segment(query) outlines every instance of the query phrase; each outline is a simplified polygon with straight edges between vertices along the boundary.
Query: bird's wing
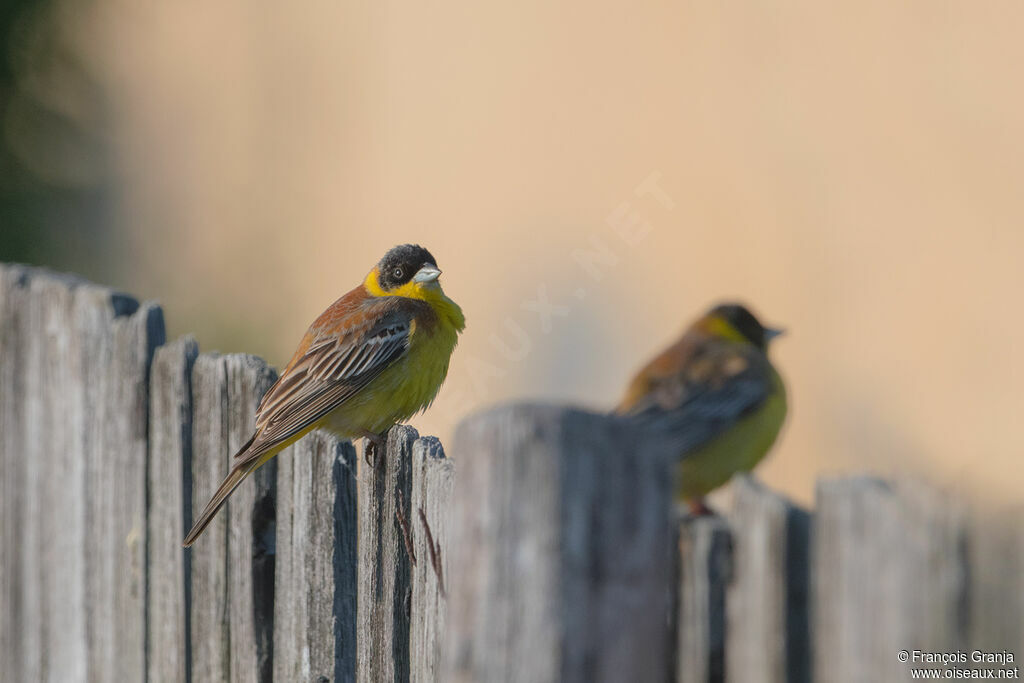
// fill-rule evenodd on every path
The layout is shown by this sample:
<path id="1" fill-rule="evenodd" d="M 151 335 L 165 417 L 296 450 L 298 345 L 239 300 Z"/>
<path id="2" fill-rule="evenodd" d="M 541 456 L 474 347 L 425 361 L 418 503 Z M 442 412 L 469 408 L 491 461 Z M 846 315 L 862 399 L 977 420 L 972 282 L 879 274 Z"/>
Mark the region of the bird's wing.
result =
<path id="1" fill-rule="evenodd" d="M 368 299 L 361 306 L 324 330 L 310 329 L 308 344 L 303 352 L 298 353 L 275 384 L 264 397 L 257 410 L 256 423 L 257 432 L 252 446 L 239 456 L 245 460 L 254 459 L 314 424 L 352 397 L 406 352 L 416 311 L 394 296 L 386 300 Z"/>
<path id="2" fill-rule="evenodd" d="M 689 453 L 705 444 L 760 407 L 773 391 L 773 372 L 765 355 L 752 345 L 711 343 L 696 347 L 684 364 L 670 372 L 648 374 L 647 389 L 625 412 L 635 417 L 645 428 L 662 433 L 680 452 Z"/>

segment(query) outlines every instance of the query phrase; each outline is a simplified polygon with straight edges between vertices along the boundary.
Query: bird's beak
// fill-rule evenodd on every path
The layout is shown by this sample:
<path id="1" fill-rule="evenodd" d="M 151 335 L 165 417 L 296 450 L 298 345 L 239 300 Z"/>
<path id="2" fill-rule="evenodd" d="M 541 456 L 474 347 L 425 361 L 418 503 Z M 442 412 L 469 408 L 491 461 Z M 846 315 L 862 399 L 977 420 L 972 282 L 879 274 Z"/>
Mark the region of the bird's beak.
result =
<path id="1" fill-rule="evenodd" d="M 413 281 L 417 283 L 428 283 L 436 281 L 440 275 L 442 271 L 432 264 L 426 264 L 413 276 Z"/>
<path id="2" fill-rule="evenodd" d="M 764 337 L 766 342 L 774 339 L 785 334 L 785 329 L 777 328 L 766 328 L 764 331 Z"/>

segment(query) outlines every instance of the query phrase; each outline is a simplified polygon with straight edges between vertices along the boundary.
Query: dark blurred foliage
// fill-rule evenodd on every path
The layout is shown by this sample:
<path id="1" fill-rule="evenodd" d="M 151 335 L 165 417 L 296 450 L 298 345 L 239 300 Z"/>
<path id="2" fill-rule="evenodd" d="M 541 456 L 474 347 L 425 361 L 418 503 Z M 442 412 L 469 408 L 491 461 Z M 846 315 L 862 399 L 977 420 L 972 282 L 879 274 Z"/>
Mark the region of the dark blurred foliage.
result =
<path id="1" fill-rule="evenodd" d="M 15 261 L 46 265 L 99 278 L 113 262 L 111 223 L 108 216 L 110 187 L 104 131 L 105 117 L 101 87 L 91 78 L 85 61 L 76 53 L 69 33 L 74 30 L 73 21 L 61 20 L 61 5 L 50 0 L 3 0 L 0 4 L 0 261 Z"/>

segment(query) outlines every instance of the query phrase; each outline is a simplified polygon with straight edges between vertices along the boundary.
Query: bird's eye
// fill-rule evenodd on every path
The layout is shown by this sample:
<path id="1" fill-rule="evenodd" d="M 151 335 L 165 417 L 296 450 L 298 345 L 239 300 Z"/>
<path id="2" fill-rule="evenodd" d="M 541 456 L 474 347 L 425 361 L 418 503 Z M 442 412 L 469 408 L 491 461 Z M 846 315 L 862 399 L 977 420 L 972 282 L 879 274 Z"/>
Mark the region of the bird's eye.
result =
<path id="1" fill-rule="evenodd" d="M 403 275 L 403 269 L 399 267 L 400 268 L 395 268 L 393 271 L 393 275 L 395 279 L 400 280 L 402 279 Z"/>

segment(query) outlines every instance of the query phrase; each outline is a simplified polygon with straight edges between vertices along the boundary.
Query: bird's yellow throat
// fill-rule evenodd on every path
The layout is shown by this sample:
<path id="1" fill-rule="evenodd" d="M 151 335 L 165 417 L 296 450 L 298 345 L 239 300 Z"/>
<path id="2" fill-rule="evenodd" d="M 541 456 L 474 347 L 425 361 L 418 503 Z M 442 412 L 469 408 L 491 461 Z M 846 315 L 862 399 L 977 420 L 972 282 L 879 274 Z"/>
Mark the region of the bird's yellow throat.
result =
<path id="1" fill-rule="evenodd" d="M 746 337 L 727 321 L 721 317 L 715 316 L 707 319 L 705 323 L 705 328 L 708 333 L 723 339 L 736 342 L 747 342 Z"/>
<path id="2" fill-rule="evenodd" d="M 459 306 L 445 295 L 439 283 L 435 282 L 427 283 L 419 283 L 411 281 L 390 291 L 385 290 L 380 287 L 378 278 L 379 274 L 378 269 L 374 267 L 366 277 L 363 284 L 368 293 L 374 296 L 395 296 L 416 299 L 427 302 L 445 322 L 460 332 L 465 328 L 465 320 L 463 312 Z"/>

